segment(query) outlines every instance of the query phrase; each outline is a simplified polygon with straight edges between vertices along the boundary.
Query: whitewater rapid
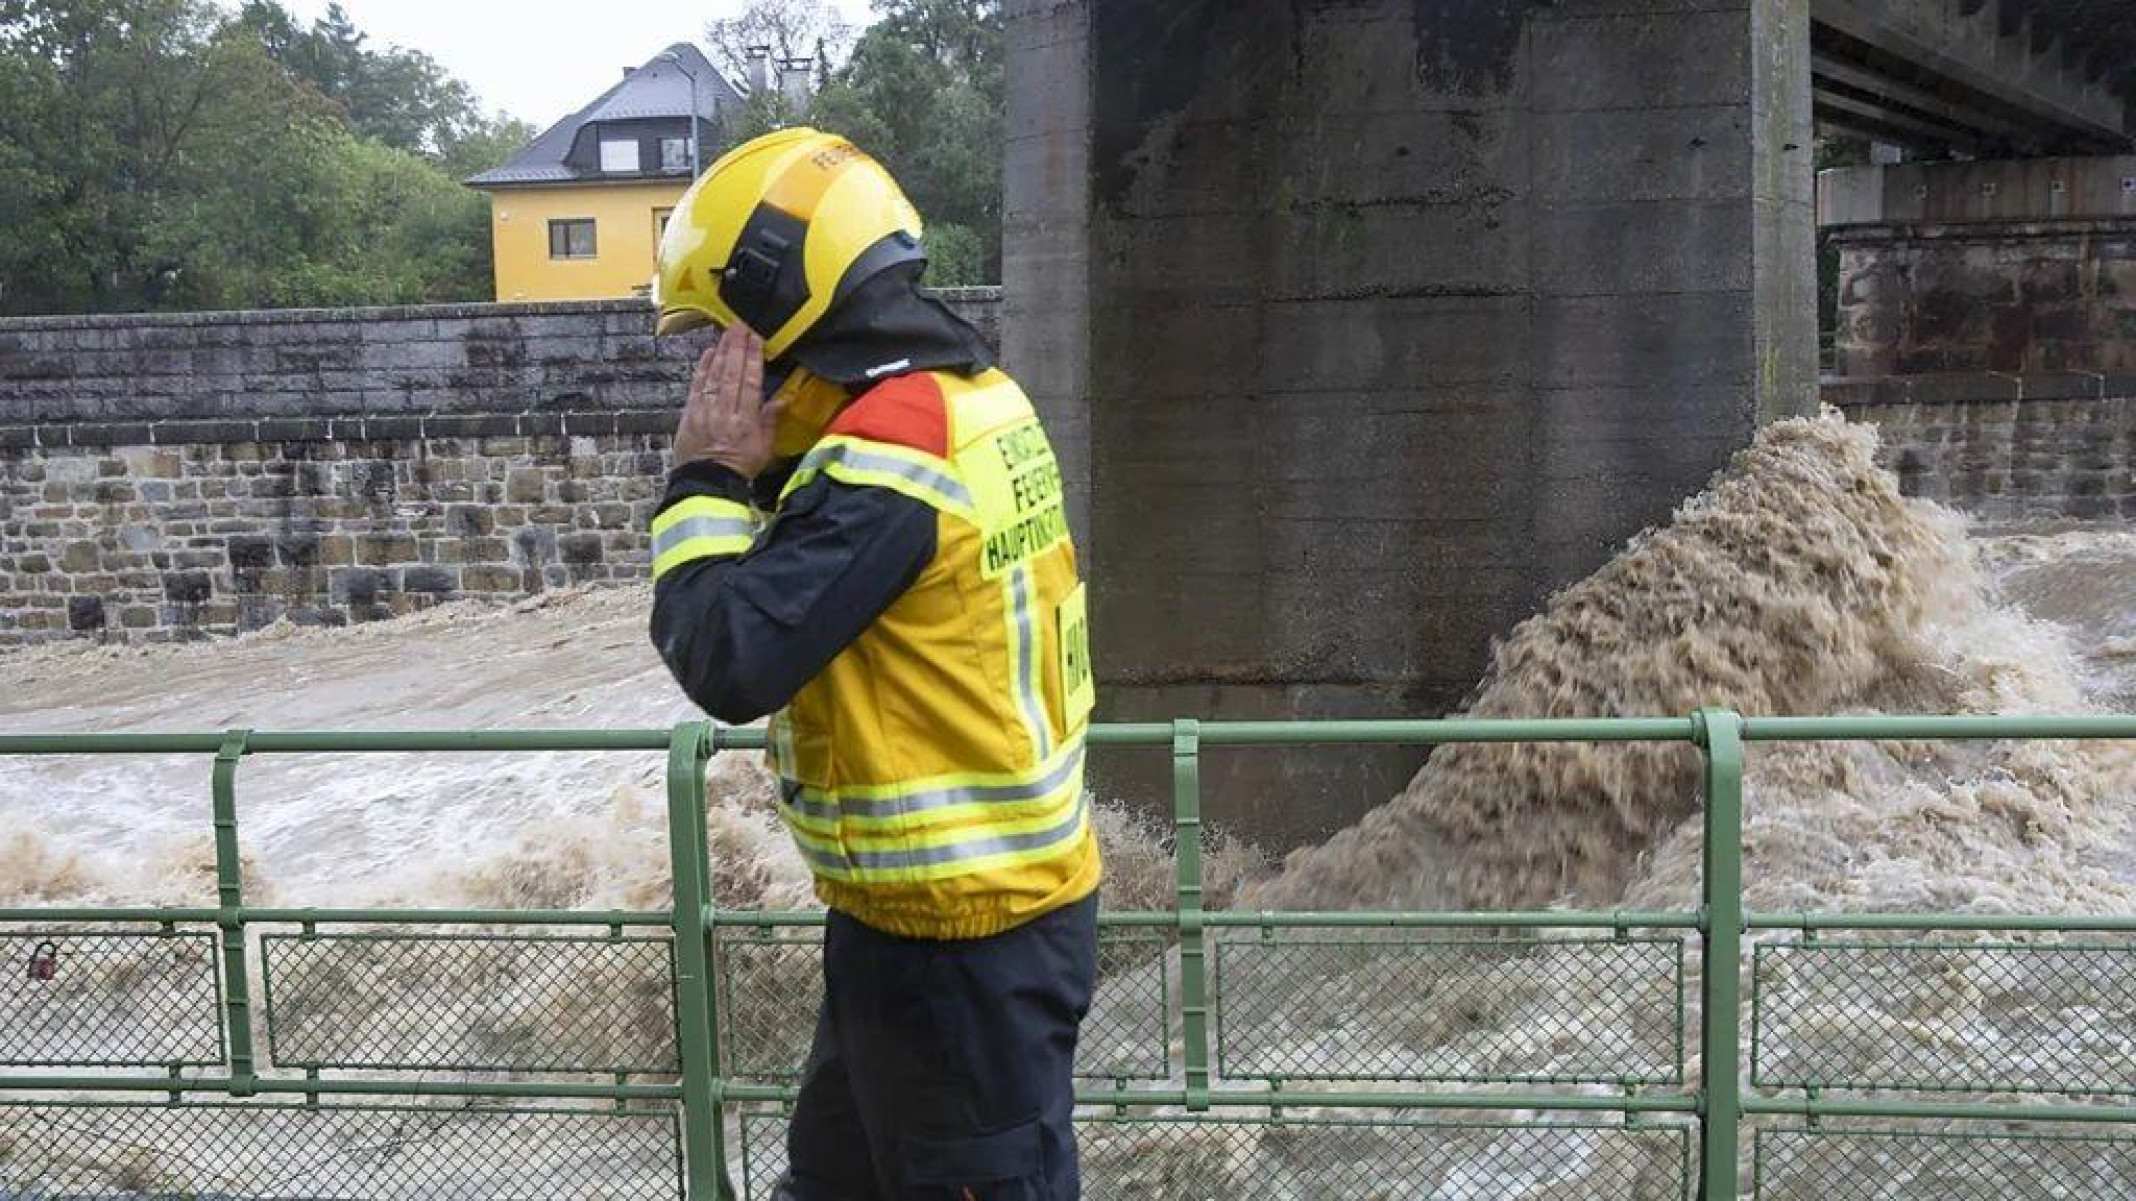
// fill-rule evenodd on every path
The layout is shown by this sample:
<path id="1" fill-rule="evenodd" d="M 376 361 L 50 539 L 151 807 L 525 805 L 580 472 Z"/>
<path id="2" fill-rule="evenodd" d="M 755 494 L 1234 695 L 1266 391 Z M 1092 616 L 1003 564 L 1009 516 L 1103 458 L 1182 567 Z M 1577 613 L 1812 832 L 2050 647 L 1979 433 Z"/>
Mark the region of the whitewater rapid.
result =
<path id="1" fill-rule="evenodd" d="M 1475 716 L 1650 716 L 1719 703 L 1754 713 L 2079 712 L 2136 708 L 2136 532 L 2116 523 L 1969 527 L 1962 515 L 1901 496 L 1868 431 L 1827 417 L 1768 428 L 1709 489 L 1506 637 L 1470 707 Z M 499 609 L 466 602 L 393 622 L 329 631 L 278 628 L 229 642 L 153 647 L 50 646 L 0 655 L 0 725 L 12 732 L 662 726 L 695 716 L 647 645 L 645 588 L 558 594 Z M 2136 911 L 2136 755 L 2113 743 L 1754 746 L 1746 780 L 1745 889 L 1752 908 L 2083 913 Z M 249 902 L 276 904 L 660 908 L 669 898 L 660 754 L 261 756 L 243 762 L 238 790 Z M 1582 905 L 1684 910 L 1699 905 L 1697 761 L 1688 748 L 1470 746 L 1442 749 L 1403 792 L 1324 845 L 1295 849 L 1279 867 L 1227 840 L 1209 856 L 1211 903 L 1308 908 Z M 1095 1197 L 1174 1201 L 1245 1195 L 1315 1198 L 1345 1187 L 1354 1160 L 1433 1196 L 1503 1196 L 1535 1201 L 1676 1195 L 1667 1123 L 1633 1159 L 1604 1159 L 1605 1131 L 1558 1133 L 1563 1156 L 1537 1153 L 1535 1118 L 1431 1134 L 1092 1125 L 1085 1168 Z M 0 758 L 0 904 L 213 904 L 207 756 Z M 1279 1054 L 1378 1046 L 1484 1071 L 1585 1077 L 1593 1050 L 1567 1031 L 1616 1030 L 1673 1010 L 1629 994 L 1564 995 L 1514 947 L 1484 951 L 1419 988 L 1414 966 L 1391 947 L 1317 979 L 1312 1001 L 1262 1015 L 1260 1049 Z M 752 754 L 715 757 L 708 814 L 717 901 L 725 908 L 810 906 L 807 873 L 775 820 L 771 784 Z M 420 1011 L 434 1031 L 537 1039 L 584 1002 L 537 979 L 506 1016 L 442 1006 L 435 989 L 384 972 L 333 998 L 335 1023 Z M 1173 866 L 1160 822 L 1100 797 L 1111 909 L 1168 908 Z M 585 1170 L 666 1188 L 673 1165 L 657 1155 L 623 1173 L 596 1142 L 554 1137 L 530 1126 L 509 1135 L 534 1187 Z M 499 1136 L 439 1109 L 427 1145 L 471 1174 L 437 1195 L 485 1195 Z M 133 1150 L 94 1153 L 66 1169 L 85 1181 L 163 1180 L 198 1188 L 199 1171 Z M 748 1015 L 800 1039 L 807 1032 L 814 965 L 797 956 L 772 981 L 782 1010 Z M 1161 949 L 1110 964 L 1091 1028 L 1165 965 Z M 214 1179 L 216 1192 L 290 1192 L 288 1167 L 275 1161 Z M 2004 1020 L 1991 989 L 1950 1000 L 1982 1030 Z M 354 1138 L 315 1157 L 322 1181 L 371 1153 Z M 1663 1058 L 1684 1048 L 1667 1023 L 1637 1032 Z M 672 1037 L 657 1004 L 627 1023 L 638 1035 Z M 1681 961 L 1694 1025 L 1699 967 L 1694 943 Z M 1667 972 L 1628 978 L 1636 988 L 1674 990 Z"/>
<path id="2" fill-rule="evenodd" d="M 1968 529 L 1960 514 L 1899 496 L 1895 479 L 1876 465 L 1874 431 L 1828 419 L 1775 426 L 1707 491 L 1508 636 L 1470 707 L 1475 716 L 1656 715 L 1717 703 L 1757 713 L 2083 711 L 2136 705 L 2136 532 L 2116 523 Z M 645 639 L 646 590 L 563 593 L 503 608 L 466 604 L 343 631 L 276 629 L 228 642 L 143 647 L 55 645 L 0 656 L 0 722 L 11 732 L 661 726 L 694 717 Z M 251 896 L 290 904 L 657 905 L 665 901 L 667 852 L 659 754 L 264 756 L 244 763 L 238 793 Z M 2095 909 L 2129 905 L 2128 755 L 2101 745 L 1945 747 L 1757 747 L 1747 797 L 1754 903 Z M 1250 903 L 1319 907 L 1687 900 L 1695 880 L 1696 762 L 1685 748 L 1481 747 L 1442 750 L 1403 794 L 1324 846 L 1295 851 L 1281 874 L 1252 882 Z M 206 756 L 0 759 L 0 895 L 17 902 L 203 903 L 210 890 Z M 751 754 L 714 759 L 715 872 L 724 904 L 809 904 L 805 873 L 772 816 L 770 786 Z M 1113 806 L 1104 815 L 1115 907 L 1163 905 L 1169 871 L 1158 826 Z M 1251 853 L 1220 855 L 1218 898 L 1256 871 Z"/>
<path id="3" fill-rule="evenodd" d="M 1711 703 L 1754 715 L 1880 713 L 2079 713 L 2125 704 L 2129 631 L 2136 622 L 2136 541 L 2122 525 L 1971 534 L 1961 514 L 1901 495 L 1894 475 L 1877 464 L 1875 431 L 1827 417 L 1769 427 L 1710 488 L 1518 627 L 1500 646 L 1468 712 L 1483 718 L 1677 715 Z M 2127 912 L 2136 899 L 2127 868 L 2136 756 L 2112 743 L 1885 744 L 1753 746 L 1746 763 L 1746 897 L 1754 908 L 2081 912 Z M 1264 908 L 1525 908 L 1555 904 L 1695 906 L 1700 832 L 1697 757 L 1688 746 L 1460 745 L 1439 751 L 1402 794 L 1322 845 L 1293 852 L 1279 876 L 1250 889 L 1245 903 Z"/>

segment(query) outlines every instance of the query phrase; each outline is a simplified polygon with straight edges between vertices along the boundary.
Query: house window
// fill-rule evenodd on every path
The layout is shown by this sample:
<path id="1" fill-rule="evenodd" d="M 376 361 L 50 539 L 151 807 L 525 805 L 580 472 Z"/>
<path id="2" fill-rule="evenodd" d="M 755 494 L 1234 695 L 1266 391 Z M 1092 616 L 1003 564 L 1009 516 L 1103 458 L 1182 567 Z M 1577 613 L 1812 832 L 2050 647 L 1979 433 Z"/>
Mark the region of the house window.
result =
<path id="1" fill-rule="evenodd" d="M 661 168 L 663 172 L 686 172 L 690 165 L 689 140 L 685 137 L 665 138 L 660 139 L 661 157 Z"/>
<path id="2" fill-rule="evenodd" d="M 638 140 L 632 139 L 603 139 L 600 144 L 600 154 L 601 168 L 604 173 L 634 173 L 640 170 L 640 153 Z"/>
<path id="3" fill-rule="evenodd" d="M 596 257 L 596 223 L 594 219 L 551 219 L 549 226 L 550 258 L 555 259 L 588 259 Z"/>

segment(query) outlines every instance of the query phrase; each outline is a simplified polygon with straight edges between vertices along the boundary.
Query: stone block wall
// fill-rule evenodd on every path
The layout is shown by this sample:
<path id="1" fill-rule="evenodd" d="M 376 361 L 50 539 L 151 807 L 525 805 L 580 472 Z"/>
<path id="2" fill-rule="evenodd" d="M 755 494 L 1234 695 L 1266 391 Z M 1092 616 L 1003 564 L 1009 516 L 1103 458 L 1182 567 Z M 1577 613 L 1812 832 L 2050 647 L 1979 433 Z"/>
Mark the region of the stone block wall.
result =
<path id="1" fill-rule="evenodd" d="M 464 595 L 520 597 L 565 584 L 641 579 L 646 562 L 646 526 L 662 486 L 667 435 L 661 431 L 563 433 L 557 420 L 504 416 L 461 418 L 442 431 L 390 437 L 360 429 L 300 429 L 274 440 L 15 448 L 0 453 L 0 645 L 71 634 L 156 639 L 245 631 L 286 619 L 303 624 L 337 625 L 391 616 Z M 672 426 L 664 412 L 627 423 Z"/>
<path id="2" fill-rule="evenodd" d="M 558 586 L 642 579 L 647 563 L 646 526 L 663 486 L 669 434 L 701 337 L 654 341 L 642 301 L 128 317 L 36 318 L 0 322 L 0 647 L 65 636 L 157 641 L 240 632 L 283 620 L 328 626 L 375 619 L 466 596 L 517 598 Z M 949 299 L 992 336 L 999 336 L 993 293 L 970 289 Z"/>
<path id="3" fill-rule="evenodd" d="M 1819 222 L 1840 255 L 1837 349 L 1840 373 L 1851 376 L 1962 372 L 2136 372 L 2136 156 L 1864 166 L 1824 171 L 1819 180 Z"/>
<path id="4" fill-rule="evenodd" d="M 0 319 L 0 429 L 117 425 L 116 440 L 148 443 L 149 426 L 173 423 L 514 412 L 610 411 L 670 407 L 705 338 L 654 339 L 651 310 L 642 299 L 548 304 L 496 304 Z M 999 345 L 999 289 L 971 288 L 938 293 Z M 166 439 L 234 440 L 243 432 L 207 424 L 167 428 Z"/>
<path id="5" fill-rule="evenodd" d="M 2136 220 L 2090 222 L 2022 222 L 1904 227 L 1870 226 L 1835 230 L 1831 236 L 1841 255 L 1837 346 L 1840 369 L 1851 376 L 1967 371 L 2046 372 L 2077 370 L 2136 373 Z"/>
<path id="6" fill-rule="evenodd" d="M 1886 461 L 1898 472 L 1905 493 L 1941 501 L 1989 521 L 2049 518 L 2136 519 L 2136 377 L 2072 373 L 2032 375 L 1953 374 L 1826 381 L 1823 396 L 1853 419 L 1879 425 Z"/>

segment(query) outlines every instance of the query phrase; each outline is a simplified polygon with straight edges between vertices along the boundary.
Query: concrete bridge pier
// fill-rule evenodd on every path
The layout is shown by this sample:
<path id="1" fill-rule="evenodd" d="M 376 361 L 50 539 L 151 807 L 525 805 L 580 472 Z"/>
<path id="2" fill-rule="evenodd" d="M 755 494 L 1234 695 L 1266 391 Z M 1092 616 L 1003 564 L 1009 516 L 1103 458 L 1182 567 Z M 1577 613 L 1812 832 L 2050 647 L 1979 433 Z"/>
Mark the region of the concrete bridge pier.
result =
<path id="1" fill-rule="evenodd" d="M 1324 717 L 1432 713 L 1456 706 L 1486 663 L 1489 643 L 1703 483 L 1763 420 L 1811 407 L 1815 391 L 1810 53 L 1808 0 L 1473 0 L 1011 0 L 1005 355 L 1051 420 L 1080 503 L 1074 515 L 1092 571 L 1104 716 Z M 1421 752 L 1259 752 L 1206 759 L 1210 812 L 1284 843 L 1323 835 L 1401 787 Z M 1098 762 L 1101 791 L 1159 797 L 1159 763 Z"/>

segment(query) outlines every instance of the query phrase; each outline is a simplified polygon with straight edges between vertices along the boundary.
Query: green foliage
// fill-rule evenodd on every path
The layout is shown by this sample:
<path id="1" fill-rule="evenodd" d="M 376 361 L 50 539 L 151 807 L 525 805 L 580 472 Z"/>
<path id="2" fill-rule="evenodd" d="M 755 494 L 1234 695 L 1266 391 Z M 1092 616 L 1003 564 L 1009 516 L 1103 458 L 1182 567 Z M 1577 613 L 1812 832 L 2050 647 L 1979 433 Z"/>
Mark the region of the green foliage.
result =
<path id="1" fill-rule="evenodd" d="M 421 54 L 370 51 L 339 9 L 304 31 L 276 4 L 253 0 L 234 15 L 205 0 L 0 0 L 0 110 L 10 114 L 0 160 L 0 313 L 408 302 L 486 298 L 491 283 L 486 201 L 457 182 L 462 175 L 496 164 L 530 135 L 524 125 L 484 117 L 461 85 Z"/>
<path id="2" fill-rule="evenodd" d="M 928 255 L 926 282 L 937 287 L 969 286 L 993 282 L 988 269 L 988 245 L 979 233 L 967 226 L 937 222 L 926 225 L 924 242 Z"/>
<path id="3" fill-rule="evenodd" d="M 1002 115 L 1005 101 L 1003 31 L 998 0 L 877 0 L 878 21 L 863 38 L 849 63 L 821 97 L 827 107 L 863 107 L 869 119 L 851 124 L 826 119 L 882 157 L 931 224 L 968 228 L 981 242 L 983 279 L 998 279 L 1001 218 Z"/>
<path id="4" fill-rule="evenodd" d="M 775 90 L 766 90 L 749 94 L 739 112 L 727 118 L 726 132 L 728 144 L 738 144 L 779 129 L 806 123 L 809 119 L 809 113 L 790 103 L 784 95 Z"/>
<path id="5" fill-rule="evenodd" d="M 535 138 L 540 131 L 528 122 L 501 114 L 462 130 L 444 142 L 435 154 L 431 156 L 446 176 L 454 180 L 462 180 L 505 163 Z"/>
<path id="6" fill-rule="evenodd" d="M 218 209 L 200 215 L 195 261 L 203 266 L 178 294 L 179 307 L 321 306 L 487 299 L 490 280 L 487 203 L 420 157 L 332 129 L 312 149 L 313 159 L 299 167 L 301 206 L 278 214 L 279 196 L 262 203 L 233 195 Z"/>
<path id="7" fill-rule="evenodd" d="M 237 16 L 238 25 L 254 31 L 267 54 L 291 75 L 336 104 L 352 131 L 398 149 L 431 154 L 476 131 L 483 118 L 469 88 L 424 53 L 397 47 L 374 50 L 366 47 L 367 35 L 358 30 L 338 2 L 308 29 L 300 29 L 276 0 L 248 0 Z"/>

